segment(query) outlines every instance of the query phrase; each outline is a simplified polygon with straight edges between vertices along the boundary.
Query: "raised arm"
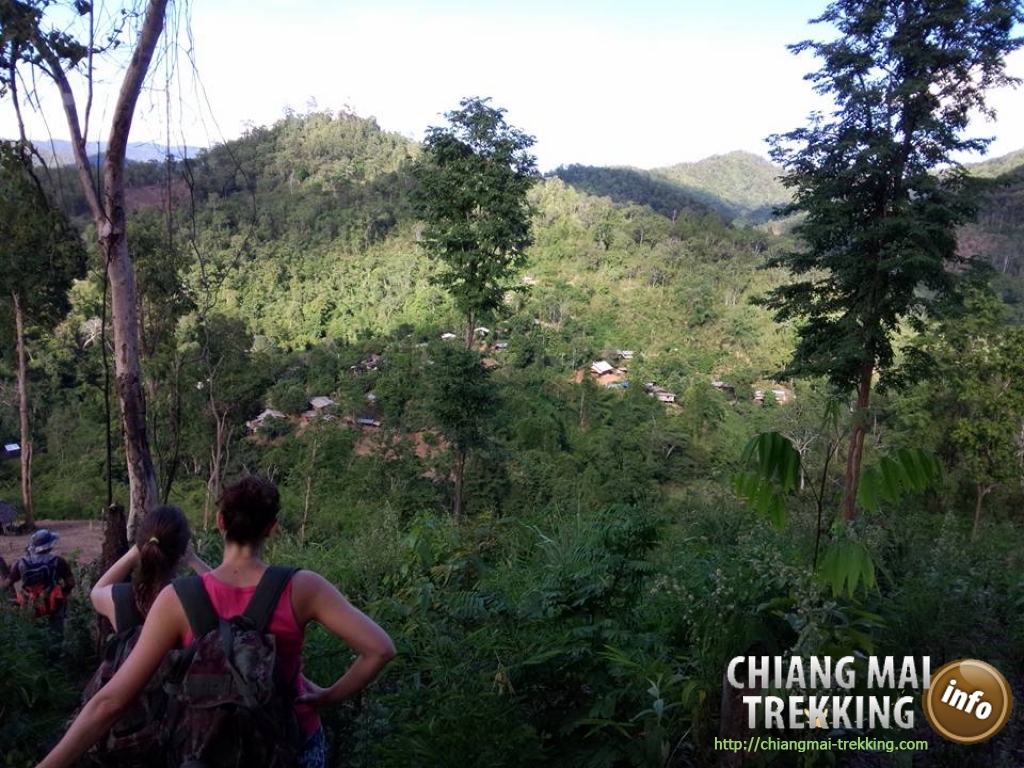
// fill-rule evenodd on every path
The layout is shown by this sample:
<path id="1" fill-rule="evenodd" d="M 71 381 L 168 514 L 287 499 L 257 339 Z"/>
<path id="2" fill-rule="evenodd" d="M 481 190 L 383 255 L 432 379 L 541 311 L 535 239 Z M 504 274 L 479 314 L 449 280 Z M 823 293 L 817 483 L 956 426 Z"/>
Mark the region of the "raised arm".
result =
<path id="1" fill-rule="evenodd" d="M 111 679 L 83 708 L 61 740 L 38 766 L 38 768 L 68 768 L 107 732 L 123 709 L 137 697 L 159 666 L 166 653 L 179 644 L 187 627 L 187 618 L 172 587 L 166 587 L 156 598 L 138 641 L 123 665 Z"/>
<path id="2" fill-rule="evenodd" d="M 293 609 L 300 624 L 315 620 L 345 642 L 358 655 L 350 667 L 330 687 L 322 688 L 306 680 L 306 692 L 297 700 L 317 706 L 322 706 L 339 702 L 353 695 L 369 684 L 396 654 L 395 646 L 387 633 L 370 618 L 350 604 L 334 586 L 321 576 L 310 571 L 300 571 L 293 578 Z"/>
<path id="3" fill-rule="evenodd" d="M 113 585 L 125 580 L 139 560 L 139 549 L 134 545 L 111 566 L 97 581 L 90 593 L 90 599 L 96 612 L 108 619 L 115 630 L 119 629 L 116 625 L 115 617 L 116 613 L 113 598 Z"/>
<path id="4" fill-rule="evenodd" d="M 198 574 L 203 574 L 213 569 L 196 554 L 193 544 L 190 542 L 187 548 L 183 559 L 188 566 Z"/>

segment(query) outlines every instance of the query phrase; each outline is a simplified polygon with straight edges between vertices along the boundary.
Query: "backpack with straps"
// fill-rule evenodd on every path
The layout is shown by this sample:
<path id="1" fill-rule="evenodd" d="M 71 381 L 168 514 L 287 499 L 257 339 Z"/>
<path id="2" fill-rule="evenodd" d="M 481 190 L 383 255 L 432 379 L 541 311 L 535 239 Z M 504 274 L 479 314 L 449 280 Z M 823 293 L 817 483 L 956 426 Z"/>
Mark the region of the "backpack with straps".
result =
<path id="1" fill-rule="evenodd" d="M 18 605 L 31 608 L 37 618 L 57 613 L 65 603 L 64 593 L 57 580 L 58 557 L 52 554 L 40 554 L 21 558 L 17 564 L 21 585 L 16 595 Z"/>
<path id="2" fill-rule="evenodd" d="M 304 743 L 294 707 L 295 680 L 284 680 L 274 636 L 266 631 L 281 594 L 297 569 L 271 566 L 264 574 L 243 615 L 223 618 L 216 613 L 200 577 L 177 579 L 173 583 L 193 632 L 194 640 L 184 652 L 181 677 L 166 686 L 171 695 L 172 712 L 168 724 L 168 765 L 183 768 L 293 768 L 297 763 Z"/>
<path id="3" fill-rule="evenodd" d="M 164 687 L 166 682 L 173 677 L 177 658 L 181 651 L 172 651 L 165 658 L 142 692 L 119 717 L 104 738 L 88 751 L 87 756 L 90 762 L 109 768 L 147 766 L 157 766 L 162 763 L 166 732 L 164 721 L 167 712 L 169 697 Z M 107 641 L 100 666 L 86 685 L 83 695 L 83 704 L 88 701 L 114 676 L 134 647 L 141 633 L 144 618 L 138 611 L 131 585 L 127 583 L 113 584 L 112 593 L 117 631 Z"/>

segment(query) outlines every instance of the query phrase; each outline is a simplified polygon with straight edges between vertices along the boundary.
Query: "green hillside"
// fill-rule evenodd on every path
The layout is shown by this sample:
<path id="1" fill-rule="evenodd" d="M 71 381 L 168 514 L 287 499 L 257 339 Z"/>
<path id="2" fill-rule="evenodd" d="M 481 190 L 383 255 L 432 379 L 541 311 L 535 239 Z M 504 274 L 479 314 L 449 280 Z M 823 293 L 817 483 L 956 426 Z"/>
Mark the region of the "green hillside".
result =
<path id="1" fill-rule="evenodd" d="M 712 157 L 693 163 L 683 163 L 651 171 L 652 175 L 669 181 L 692 193 L 724 213 L 729 219 L 749 223 L 763 223 L 770 219 L 774 208 L 788 201 L 788 193 L 778 180 L 780 169 L 769 161 L 751 153 L 738 151 Z"/>
<path id="2" fill-rule="evenodd" d="M 416 244 L 416 225 L 408 206 L 409 178 L 405 169 L 417 148 L 357 117 L 320 115 L 293 117 L 254 132 L 237 142 L 202 153 L 191 167 L 200 248 L 207 271 L 219 277 L 218 295 L 254 332 L 285 348 L 300 348 L 323 339 L 354 340 L 366 334 L 388 333 L 401 326 L 452 322 L 445 297 L 428 282 L 432 268 Z M 679 197 L 673 209 L 642 194 L 648 204 L 579 191 L 569 182 L 550 177 L 534 188 L 536 242 L 530 253 L 534 287 L 509 310 L 509 317 L 524 317 L 586 335 L 588 349 L 596 354 L 604 347 L 630 347 L 689 361 L 680 372 L 720 373 L 742 368 L 748 378 L 779 364 L 785 347 L 764 314 L 746 301 L 778 278 L 757 270 L 767 250 L 776 246 L 766 235 L 735 230 L 706 207 Z"/>
<path id="3" fill-rule="evenodd" d="M 721 764 L 719 743 L 743 730 L 741 693 L 723 685 L 723 672 L 735 656 L 919 656 L 986 659 L 1021 683 L 1021 488 L 1013 451 L 984 489 L 976 471 L 1001 417 L 1023 344 L 1001 305 L 977 291 L 964 313 L 902 329 L 898 354 L 918 376 L 874 399 L 863 462 L 879 493 L 852 525 L 836 515 L 852 422 L 850 397 L 818 380 L 780 379 L 793 348 L 794 326 L 777 322 L 756 300 L 791 278 L 764 264 L 800 243 L 761 224 L 785 197 L 772 164 L 742 152 L 654 171 L 569 166 L 538 180 L 529 193 L 534 237 L 525 266 L 498 311 L 481 317 L 474 347 L 442 338 L 465 322 L 435 277 L 414 207 L 412 169 L 424 148 L 355 114 L 295 114 L 183 161 L 129 166 L 130 247 L 136 271 L 147 419 L 162 499 L 186 509 L 203 555 L 216 560 L 221 544 L 212 516 L 220 479 L 255 473 L 271 477 L 282 491 L 282 517 L 265 554 L 324 574 L 393 636 L 400 655 L 360 698 L 321 713 L 336 757 L 357 768 L 498 766 L 692 768 Z M 103 264 L 93 251 L 89 270 L 69 292 L 71 311 L 56 329 L 28 328 L 36 503 L 41 518 L 100 520 L 109 482 L 117 499 L 127 496 L 115 397 L 106 409 Z M 0 720 L 0 766 L 31 765 L 77 705 L 81 682 L 95 668 L 94 615 L 76 590 L 58 678 L 48 674 L 46 637 L 10 611 L 0 611 L 0 701 L 18 701 L 18 717 Z M 938 737 L 918 713 L 913 728 L 898 733 L 919 743 L 914 765 L 1012 768 L 1024 737 L 1021 721 L 973 752 Z M 1014 278 L 1020 182 L 1011 174 L 987 192 L 982 215 L 965 235 L 990 244 L 1004 236 L 1005 278 Z M 318 683 L 336 678 L 351 653 L 326 632 L 309 629 L 303 672 Z M 14 348 L 0 335 L 0 438 L 18 435 Z M 463 520 L 452 520 L 457 442 L 469 433 Z M 909 455 L 943 468 L 928 484 L 894 474 L 895 459 Z M 80 218 L 84 208 L 69 178 L 56 171 L 49 177 L 66 209 Z M 0 461 L 0 499 L 20 499 L 18 461 Z M 766 452 L 744 455 L 754 437 L 793 449 L 778 463 Z M 893 730 L 882 723 L 834 732 L 853 737 L 893 739 Z M 829 765 L 864 768 L 878 755 L 835 752 Z M 794 754 L 776 749 L 759 755 L 760 765 L 792 766 Z M 83 593 L 98 573 L 74 554 Z M 589 371 L 600 360 L 615 370 L 602 376 Z M 86 244 L 96 239 L 90 223 L 81 221 Z"/>
<path id="4" fill-rule="evenodd" d="M 718 210 L 715 206 L 704 201 L 690 191 L 656 176 L 652 172 L 629 168 L 592 167 L 577 165 L 557 168 L 550 175 L 583 192 L 594 196 L 607 198 L 619 205 L 633 205 L 645 206 L 666 217 L 673 218 L 681 212 L 702 213 L 712 213 Z"/>
<path id="5" fill-rule="evenodd" d="M 1020 149 L 1002 156 L 990 158 L 983 161 L 966 164 L 966 168 L 971 175 L 981 178 L 994 178 L 1008 174 L 1020 168 L 1024 163 L 1024 149 Z"/>

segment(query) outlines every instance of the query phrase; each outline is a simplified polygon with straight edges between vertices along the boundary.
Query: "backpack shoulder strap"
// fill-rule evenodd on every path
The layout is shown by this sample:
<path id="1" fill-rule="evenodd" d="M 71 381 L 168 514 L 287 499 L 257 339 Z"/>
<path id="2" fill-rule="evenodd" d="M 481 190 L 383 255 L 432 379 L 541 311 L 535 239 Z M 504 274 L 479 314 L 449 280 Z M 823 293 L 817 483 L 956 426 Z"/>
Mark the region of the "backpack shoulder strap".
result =
<path id="1" fill-rule="evenodd" d="M 114 606 L 116 630 L 120 632 L 142 624 L 144 620 L 138 610 L 131 584 L 124 582 L 119 582 L 112 585 L 112 598 Z"/>
<path id="2" fill-rule="evenodd" d="M 279 566 L 270 566 L 263 574 L 255 592 L 245 610 L 244 614 L 261 632 L 265 632 L 282 593 L 284 589 L 298 568 Z"/>
<path id="3" fill-rule="evenodd" d="M 217 628 L 220 622 L 220 618 L 213 606 L 200 576 L 177 578 L 172 583 L 182 605 L 196 639 Z"/>

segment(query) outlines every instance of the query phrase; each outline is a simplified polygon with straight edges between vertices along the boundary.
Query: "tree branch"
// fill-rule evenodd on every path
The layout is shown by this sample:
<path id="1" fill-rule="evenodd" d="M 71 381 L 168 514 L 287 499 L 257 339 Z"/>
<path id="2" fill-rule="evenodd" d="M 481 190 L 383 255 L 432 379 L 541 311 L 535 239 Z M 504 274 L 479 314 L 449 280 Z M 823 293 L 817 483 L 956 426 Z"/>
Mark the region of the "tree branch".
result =
<path id="1" fill-rule="evenodd" d="M 56 53 L 49 47 L 36 30 L 33 34 L 32 41 L 43 60 L 49 67 L 48 73 L 56 85 L 61 95 L 62 106 L 66 117 L 77 168 L 87 202 L 97 224 L 107 219 L 99 198 L 99 192 L 90 174 L 84 135 L 82 131 L 73 90 Z"/>

